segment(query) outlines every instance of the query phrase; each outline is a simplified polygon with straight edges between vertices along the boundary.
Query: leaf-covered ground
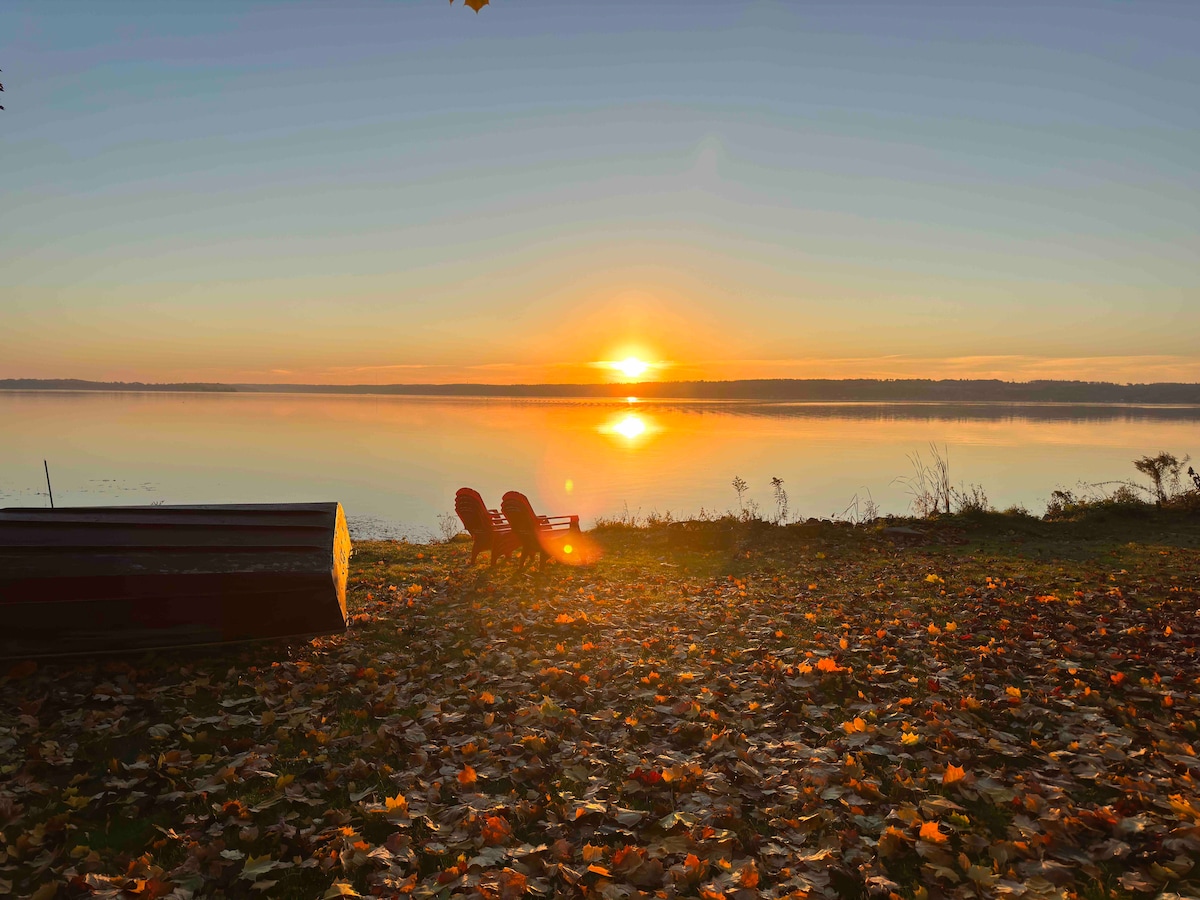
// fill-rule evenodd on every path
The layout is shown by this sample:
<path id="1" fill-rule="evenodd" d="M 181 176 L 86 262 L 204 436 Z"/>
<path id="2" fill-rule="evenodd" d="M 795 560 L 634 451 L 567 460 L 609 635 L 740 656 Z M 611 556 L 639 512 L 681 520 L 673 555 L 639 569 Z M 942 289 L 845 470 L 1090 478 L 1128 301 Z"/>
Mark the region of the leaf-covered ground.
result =
<path id="1" fill-rule="evenodd" d="M 0 895 L 130 897 L 518 896 L 883 897 L 1200 896 L 1200 737 L 1198 733 L 1200 522 L 1164 517 L 1089 528 L 993 518 L 982 523 L 923 526 L 925 535 L 820 526 L 736 530 L 720 525 L 601 532 L 606 558 L 595 567 L 519 575 L 512 566 L 466 569 L 466 545 L 361 544 L 351 576 L 352 627 L 346 634 L 306 643 L 107 659 L 5 663 L 0 685 Z"/>

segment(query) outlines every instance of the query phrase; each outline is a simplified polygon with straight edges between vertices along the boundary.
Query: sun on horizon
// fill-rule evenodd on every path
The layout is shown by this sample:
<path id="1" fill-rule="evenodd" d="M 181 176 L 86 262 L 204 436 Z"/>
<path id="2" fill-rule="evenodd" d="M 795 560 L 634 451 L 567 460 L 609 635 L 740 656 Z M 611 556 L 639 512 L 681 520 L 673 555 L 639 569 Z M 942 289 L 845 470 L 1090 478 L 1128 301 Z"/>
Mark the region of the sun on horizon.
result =
<path id="1" fill-rule="evenodd" d="M 622 358 L 603 362 L 598 365 L 610 370 L 623 379 L 632 380 L 638 379 L 646 375 L 653 370 L 659 368 L 661 364 L 648 361 L 636 355 L 629 355 Z"/>
<path id="2" fill-rule="evenodd" d="M 645 374 L 650 369 L 650 364 L 634 356 L 630 356 L 618 362 L 614 363 L 614 368 L 627 378 L 636 378 Z"/>

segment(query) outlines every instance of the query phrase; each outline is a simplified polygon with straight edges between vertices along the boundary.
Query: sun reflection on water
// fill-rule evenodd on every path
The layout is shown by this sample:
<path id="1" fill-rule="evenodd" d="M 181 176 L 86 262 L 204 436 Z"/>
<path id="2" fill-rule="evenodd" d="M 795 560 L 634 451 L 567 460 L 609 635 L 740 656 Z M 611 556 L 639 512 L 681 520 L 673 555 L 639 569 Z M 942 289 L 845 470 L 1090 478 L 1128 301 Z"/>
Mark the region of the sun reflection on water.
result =
<path id="1" fill-rule="evenodd" d="M 634 444 L 649 433 L 651 429 L 645 417 L 637 413 L 627 412 L 607 422 L 600 430 L 605 433 L 619 436 L 630 444 Z"/>

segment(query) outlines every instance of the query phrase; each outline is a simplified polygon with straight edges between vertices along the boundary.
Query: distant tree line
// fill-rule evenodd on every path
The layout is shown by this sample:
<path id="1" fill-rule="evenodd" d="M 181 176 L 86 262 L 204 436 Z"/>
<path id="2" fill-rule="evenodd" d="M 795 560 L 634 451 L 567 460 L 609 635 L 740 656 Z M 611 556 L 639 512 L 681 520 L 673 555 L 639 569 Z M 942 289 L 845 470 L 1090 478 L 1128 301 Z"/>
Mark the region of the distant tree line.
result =
<path id="1" fill-rule="evenodd" d="M 175 392 L 232 393 L 238 390 L 235 386 L 212 383 L 153 383 L 131 382 L 101 382 L 73 379 L 2 379 L 0 383 L 0 390 L 86 391 Z"/>
<path id="2" fill-rule="evenodd" d="M 72 379 L 0 379 L 0 390 L 93 390 L 118 391 L 249 392 L 575 398 L 604 398 L 632 396 L 651 399 L 776 400 L 828 402 L 913 402 L 966 403 L 976 402 L 1049 403 L 1200 404 L 1200 384 L 1177 383 L 1121 384 L 1102 382 L 1040 380 L 1028 382 L 1008 382 L 999 380 L 861 379 L 772 379 L 727 381 L 655 382 L 642 383 L 497 385 L 464 383 L 431 385 L 409 384 L 376 385 L 256 384 L 97 382 Z"/>

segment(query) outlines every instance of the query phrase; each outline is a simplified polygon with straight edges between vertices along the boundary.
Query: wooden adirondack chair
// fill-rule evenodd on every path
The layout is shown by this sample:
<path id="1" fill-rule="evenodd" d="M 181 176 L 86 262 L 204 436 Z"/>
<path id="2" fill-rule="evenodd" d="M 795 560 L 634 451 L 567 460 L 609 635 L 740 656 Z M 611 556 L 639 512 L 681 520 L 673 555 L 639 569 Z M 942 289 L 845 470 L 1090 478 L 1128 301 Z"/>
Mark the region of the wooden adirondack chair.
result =
<path id="1" fill-rule="evenodd" d="M 519 539 L 500 512 L 488 509 L 480 494 L 471 488 L 463 487 L 456 492 L 455 511 L 474 540 L 470 564 L 474 565 L 478 555 L 487 550 L 490 554 L 490 565 L 494 567 L 499 557 L 510 557 L 520 545 Z"/>
<path id="2" fill-rule="evenodd" d="M 578 515 L 548 517 L 536 515 L 526 495 L 516 491 L 509 491 L 502 496 L 501 510 L 519 539 L 522 550 L 520 564 L 521 570 L 534 555 L 539 556 L 539 569 L 547 555 L 557 559 L 563 559 L 580 550 L 579 541 L 581 535 Z"/>

